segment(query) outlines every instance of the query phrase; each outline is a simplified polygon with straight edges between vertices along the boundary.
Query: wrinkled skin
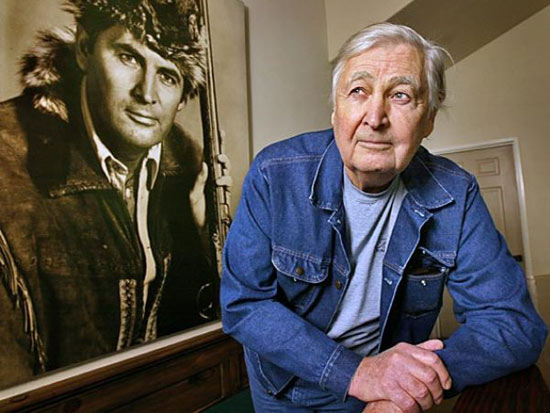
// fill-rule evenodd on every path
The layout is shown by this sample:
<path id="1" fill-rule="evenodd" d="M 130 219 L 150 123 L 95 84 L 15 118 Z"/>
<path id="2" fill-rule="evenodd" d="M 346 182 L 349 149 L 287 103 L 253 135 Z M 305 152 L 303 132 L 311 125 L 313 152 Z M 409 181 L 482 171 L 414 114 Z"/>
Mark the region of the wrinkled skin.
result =
<path id="1" fill-rule="evenodd" d="M 434 115 L 429 113 L 428 107 L 426 82 L 423 70 L 423 59 L 419 52 L 411 46 L 402 44 L 396 45 L 392 44 L 373 48 L 350 59 L 345 66 L 338 83 L 332 120 L 336 142 L 348 175 L 355 186 L 367 192 L 379 192 L 389 185 L 392 179 L 407 167 L 423 139 L 430 134 L 433 129 Z"/>

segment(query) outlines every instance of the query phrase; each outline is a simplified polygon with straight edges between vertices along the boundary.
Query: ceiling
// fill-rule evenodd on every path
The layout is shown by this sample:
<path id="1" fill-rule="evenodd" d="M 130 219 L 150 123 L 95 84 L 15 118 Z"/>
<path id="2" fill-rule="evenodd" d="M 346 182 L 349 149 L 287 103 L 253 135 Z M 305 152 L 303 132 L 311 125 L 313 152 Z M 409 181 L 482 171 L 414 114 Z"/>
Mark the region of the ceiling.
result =
<path id="1" fill-rule="evenodd" d="M 455 64 L 550 4 L 550 0 L 529 0 L 525 1 L 517 0 L 414 0 L 391 17 L 388 21 L 408 25 L 427 38 L 433 40 L 448 50 Z"/>

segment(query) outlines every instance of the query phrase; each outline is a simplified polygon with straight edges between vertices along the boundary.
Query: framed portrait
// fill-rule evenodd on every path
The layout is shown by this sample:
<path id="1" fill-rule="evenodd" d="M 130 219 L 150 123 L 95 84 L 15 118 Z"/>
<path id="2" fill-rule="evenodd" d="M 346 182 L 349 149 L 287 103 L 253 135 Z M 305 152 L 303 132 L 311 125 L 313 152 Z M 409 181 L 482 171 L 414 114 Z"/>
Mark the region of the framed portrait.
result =
<path id="1" fill-rule="evenodd" d="M 221 251 L 250 161 L 244 5 L 238 0 L 184 0 L 172 2 L 157 0 L 4 0 L 0 6 L 1 29 L 0 70 L 0 159 L 0 277 L 1 340 L 0 401 L 49 387 L 52 383 L 73 381 L 97 369 L 102 371 L 119 365 L 144 364 L 149 356 L 221 335 L 217 292 L 221 273 Z"/>

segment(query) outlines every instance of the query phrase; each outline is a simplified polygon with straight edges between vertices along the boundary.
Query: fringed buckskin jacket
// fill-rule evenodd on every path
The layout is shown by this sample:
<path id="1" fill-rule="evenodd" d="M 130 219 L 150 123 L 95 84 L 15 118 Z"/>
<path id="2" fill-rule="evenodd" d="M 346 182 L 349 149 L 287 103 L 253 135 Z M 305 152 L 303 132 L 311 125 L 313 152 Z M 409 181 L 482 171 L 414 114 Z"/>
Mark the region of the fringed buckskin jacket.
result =
<path id="1" fill-rule="evenodd" d="M 144 259 L 136 228 L 121 195 L 106 179 L 92 149 L 81 118 L 79 89 L 81 78 L 72 50 L 73 34 L 43 34 L 40 45 L 23 59 L 22 73 L 24 88 L 22 95 L 0 104 L 0 272 L 3 283 L 0 287 L 0 388 L 30 379 L 32 375 L 82 361 L 196 325 L 207 320 L 202 309 L 211 307 L 216 281 L 203 249 L 199 230 L 193 220 L 188 196 L 201 167 L 199 151 L 189 136 L 176 126 L 163 144 L 159 175 L 150 194 L 148 229 L 158 274 L 149 289 L 147 305 L 143 306 Z"/>

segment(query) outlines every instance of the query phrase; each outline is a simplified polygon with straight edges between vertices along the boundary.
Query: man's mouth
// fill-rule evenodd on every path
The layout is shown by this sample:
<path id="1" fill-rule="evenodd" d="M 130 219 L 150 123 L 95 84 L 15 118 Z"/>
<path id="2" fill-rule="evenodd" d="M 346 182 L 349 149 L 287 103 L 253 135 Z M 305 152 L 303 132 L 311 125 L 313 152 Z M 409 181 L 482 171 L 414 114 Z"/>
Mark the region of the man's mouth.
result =
<path id="1" fill-rule="evenodd" d="M 366 149 L 379 150 L 385 150 L 391 147 L 392 146 L 391 142 L 384 141 L 368 140 L 360 140 L 356 143 L 360 146 Z"/>
<path id="2" fill-rule="evenodd" d="M 129 118 L 133 120 L 135 122 L 141 125 L 150 127 L 151 126 L 155 126 L 158 121 L 156 117 L 152 116 L 148 113 L 134 110 L 131 110 L 127 109 L 126 112 Z"/>

